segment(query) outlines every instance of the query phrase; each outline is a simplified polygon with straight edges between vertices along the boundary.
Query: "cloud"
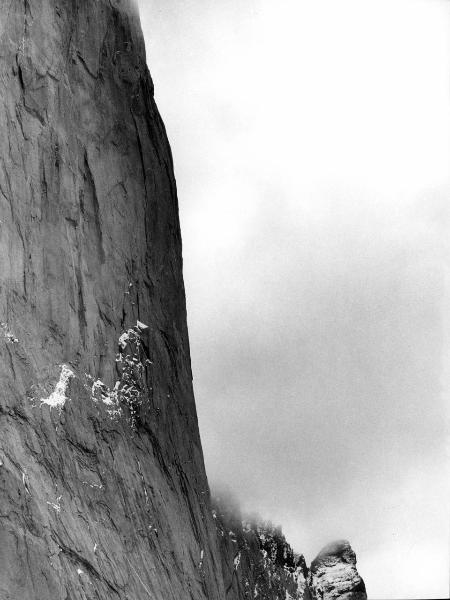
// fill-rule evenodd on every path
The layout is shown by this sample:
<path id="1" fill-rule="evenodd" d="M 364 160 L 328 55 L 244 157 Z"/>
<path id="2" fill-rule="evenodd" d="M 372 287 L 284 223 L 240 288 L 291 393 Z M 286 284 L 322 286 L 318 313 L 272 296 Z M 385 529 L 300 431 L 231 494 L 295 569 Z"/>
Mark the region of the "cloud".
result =
<path id="1" fill-rule="evenodd" d="M 446 521 L 447 490 L 441 484 L 447 464 L 445 424 L 448 378 L 442 367 L 449 355 L 445 333 L 448 323 L 448 211 L 450 148 L 450 114 L 448 110 L 449 20 L 445 3 L 421 0 L 252 2 L 150 1 L 141 8 L 156 96 L 173 146 L 180 201 L 188 309 L 195 387 L 204 452 L 210 481 L 228 484 L 246 507 L 282 524 L 289 540 L 310 558 L 334 536 L 352 540 L 371 597 L 427 597 L 435 582 L 434 596 L 447 593 L 441 560 L 436 558 L 447 543 L 447 532 L 436 523 Z"/>

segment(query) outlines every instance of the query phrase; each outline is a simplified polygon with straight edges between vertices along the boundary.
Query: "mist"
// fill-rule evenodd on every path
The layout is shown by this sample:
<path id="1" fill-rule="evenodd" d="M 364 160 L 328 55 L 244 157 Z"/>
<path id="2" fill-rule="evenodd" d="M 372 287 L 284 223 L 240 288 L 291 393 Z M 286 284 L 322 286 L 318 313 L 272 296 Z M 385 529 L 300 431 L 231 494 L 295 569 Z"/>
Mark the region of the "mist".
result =
<path id="1" fill-rule="evenodd" d="M 227 485 L 245 509 L 281 525 L 289 543 L 310 562 L 324 544 L 336 538 L 349 539 L 358 557 L 358 566 L 371 598 L 434 598 L 448 595 L 448 346 L 450 113 L 448 76 L 450 68 L 448 4 L 438 0 L 267 1 L 173 1 L 140 1 L 148 57 L 158 101 L 173 149 L 179 194 L 191 349 L 198 414 L 208 476 L 213 487 Z"/>

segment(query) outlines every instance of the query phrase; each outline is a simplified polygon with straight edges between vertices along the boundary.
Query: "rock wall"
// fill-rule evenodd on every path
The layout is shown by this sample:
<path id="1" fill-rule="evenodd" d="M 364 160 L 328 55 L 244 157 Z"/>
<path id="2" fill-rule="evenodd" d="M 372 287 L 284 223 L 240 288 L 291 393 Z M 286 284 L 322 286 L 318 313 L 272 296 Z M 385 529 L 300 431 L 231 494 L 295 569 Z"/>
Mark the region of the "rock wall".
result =
<path id="1" fill-rule="evenodd" d="M 176 189 L 169 143 L 155 104 L 138 17 L 131 3 L 123 0 L 12 0 L 0 4 L 0 373 L 2 385 L 0 392 L 0 596 L 1 600 L 106 599 L 223 599 L 224 593 L 192 391 Z"/>
<path id="2" fill-rule="evenodd" d="M 311 600 L 307 583 L 308 571 L 303 555 L 296 555 L 279 528 L 256 517 L 242 517 L 239 507 L 228 498 L 214 497 L 213 502 L 213 514 L 216 524 L 222 562 L 226 600 L 242 600 L 258 598 L 262 600 Z"/>

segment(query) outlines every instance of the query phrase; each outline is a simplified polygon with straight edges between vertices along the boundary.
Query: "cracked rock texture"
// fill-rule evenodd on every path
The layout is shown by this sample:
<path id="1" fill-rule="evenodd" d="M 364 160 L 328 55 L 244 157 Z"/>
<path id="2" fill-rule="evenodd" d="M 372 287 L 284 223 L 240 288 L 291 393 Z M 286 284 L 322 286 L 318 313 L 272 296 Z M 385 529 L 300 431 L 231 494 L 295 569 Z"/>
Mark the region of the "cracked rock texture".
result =
<path id="1" fill-rule="evenodd" d="M 176 191 L 171 152 L 154 99 L 138 15 L 131 0 L 3 0 L 0 9 L 0 317 L 0 600 L 242 600 L 247 598 L 308 600 L 307 570 L 302 556 L 295 556 L 280 531 L 267 524 L 242 522 L 224 509 L 212 510 L 201 448 L 193 395 L 182 271 L 181 242 Z M 310 579 L 316 598 L 363 598 L 359 596 L 316 595 L 324 588 L 322 570 L 329 570 L 328 558 L 312 568 Z M 353 577 L 355 564 L 346 559 L 345 568 Z"/>
<path id="2" fill-rule="evenodd" d="M 309 586 L 313 600 L 367 600 L 365 585 L 356 568 L 356 556 L 348 541 L 342 540 L 325 546 L 311 564 L 308 581 Z"/>
<path id="3" fill-rule="evenodd" d="M 221 554 L 225 591 L 227 600 L 242 600 L 258 598 L 262 600 L 311 600 L 307 583 L 308 570 L 303 556 L 295 554 L 279 528 L 256 517 L 242 518 L 239 507 L 231 502 L 229 498 L 224 501 L 219 498 L 213 498 L 213 515 L 216 523 Z"/>
<path id="4" fill-rule="evenodd" d="M 0 4 L 0 375 L 0 600 L 107 599 L 224 599 L 221 571 L 193 399 L 182 273 L 181 245 L 176 192 L 170 148 L 153 97 L 153 85 L 146 66 L 143 39 L 136 11 L 128 0 L 6 0 Z M 129 349 L 130 330 L 139 337 L 139 351 Z M 119 345 L 122 333 L 129 337 Z"/>

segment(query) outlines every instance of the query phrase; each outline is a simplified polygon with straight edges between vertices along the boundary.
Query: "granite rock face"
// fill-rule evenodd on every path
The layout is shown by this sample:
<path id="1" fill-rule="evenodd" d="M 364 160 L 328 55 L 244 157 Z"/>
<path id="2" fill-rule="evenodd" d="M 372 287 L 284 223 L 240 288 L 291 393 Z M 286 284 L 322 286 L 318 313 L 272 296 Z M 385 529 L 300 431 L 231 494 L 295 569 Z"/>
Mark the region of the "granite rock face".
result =
<path id="1" fill-rule="evenodd" d="M 367 600 L 365 585 L 356 568 L 356 556 L 348 541 L 342 540 L 330 544 L 323 548 L 311 564 L 308 580 L 308 584 L 313 600 Z"/>
<path id="2" fill-rule="evenodd" d="M 0 596 L 1 600 L 108 599 L 224 599 L 221 570 L 193 399 L 182 273 L 181 245 L 176 192 L 170 148 L 153 97 L 153 85 L 146 66 L 144 44 L 136 10 L 128 0 L 12 0 L 0 4 L 0 378 Z"/>

